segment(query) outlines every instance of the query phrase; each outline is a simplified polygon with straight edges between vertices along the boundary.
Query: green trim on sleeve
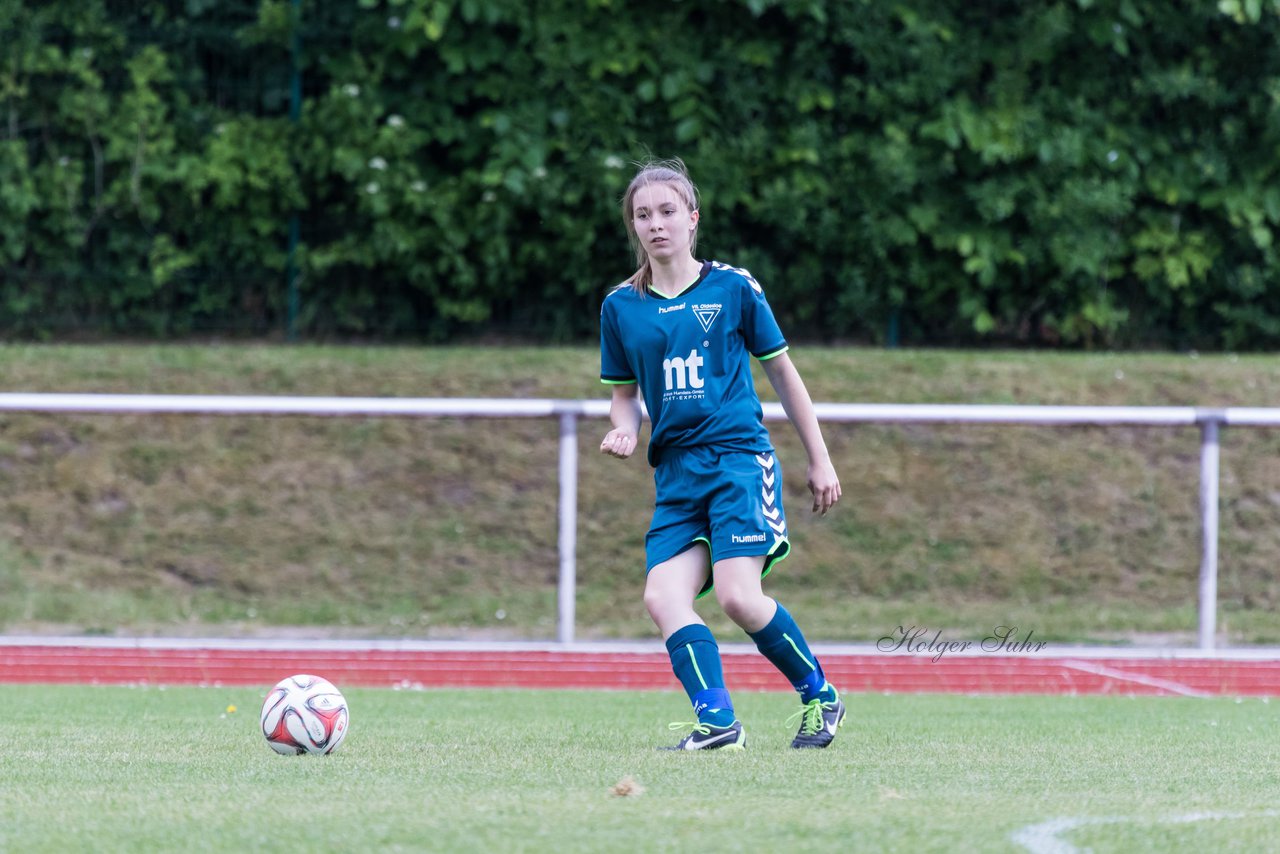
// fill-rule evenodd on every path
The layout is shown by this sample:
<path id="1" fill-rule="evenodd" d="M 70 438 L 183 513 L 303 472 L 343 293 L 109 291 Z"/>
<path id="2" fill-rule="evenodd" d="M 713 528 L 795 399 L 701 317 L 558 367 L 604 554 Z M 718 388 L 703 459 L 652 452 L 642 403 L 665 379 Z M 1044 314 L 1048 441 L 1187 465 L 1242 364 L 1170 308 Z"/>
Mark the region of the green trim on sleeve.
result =
<path id="1" fill-rule="evenodd" d="M 600 383 L 612 385 L 623 385 L 636 384 L 637 380 L 633 379 L 629 380 L 618 380 L 602 378 Z"/>
<path id="2" fill-rule="evenodd" d="M 790 346 L 788 344 L 780 349 L 770 353 L 757 357 L 759 361 L 763 362 L 774 358 L 788 351 Z"/>

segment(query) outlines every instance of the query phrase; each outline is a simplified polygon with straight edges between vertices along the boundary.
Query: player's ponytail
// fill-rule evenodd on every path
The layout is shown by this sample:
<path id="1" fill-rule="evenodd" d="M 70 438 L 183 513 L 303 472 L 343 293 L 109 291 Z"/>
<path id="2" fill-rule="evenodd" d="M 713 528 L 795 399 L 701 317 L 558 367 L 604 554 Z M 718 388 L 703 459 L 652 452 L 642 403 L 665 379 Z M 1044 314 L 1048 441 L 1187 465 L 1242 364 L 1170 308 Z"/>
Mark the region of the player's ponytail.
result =
<path id="1" fill-rule="evenodd" d="M 644 186 L 655 183 L 668 185 L 681 197 L 691 212 L 699 209 L 698 192 L 689 175 L 684 163 L 678 158 L 662 161 L 650 161 L 640 164 L 639 170 L 628 186 L 621 203 L 621 213 L 635 256 L 638 270 L 622 284 L 631 287 L 643 298 L 653 281 L 650 262 L 642 240 L 637 235 L 633 220 L 633 204 L 636 193 Z M 697 232 L 695 227 L 690 242 L 690 252 L 696 252 Z"/>

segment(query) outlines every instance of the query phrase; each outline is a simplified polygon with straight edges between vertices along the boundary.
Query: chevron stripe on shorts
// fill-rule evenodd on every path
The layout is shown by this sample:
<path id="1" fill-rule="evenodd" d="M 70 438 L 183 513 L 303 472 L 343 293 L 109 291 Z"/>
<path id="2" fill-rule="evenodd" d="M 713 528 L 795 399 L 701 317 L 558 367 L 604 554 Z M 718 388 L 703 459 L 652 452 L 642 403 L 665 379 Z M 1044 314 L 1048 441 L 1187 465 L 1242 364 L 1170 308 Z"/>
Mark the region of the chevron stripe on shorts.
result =
<path id="1" fill-rule="evenodd" d="M 779 500 L 781 484 L 777 476 L 776 455 L 770 454 L 757 454 L 755 458 L 762 470 L 762 511 L 767 523 L 773 531 L 775 544 L 787 537 L 785 518 L 782 514 Z"/>

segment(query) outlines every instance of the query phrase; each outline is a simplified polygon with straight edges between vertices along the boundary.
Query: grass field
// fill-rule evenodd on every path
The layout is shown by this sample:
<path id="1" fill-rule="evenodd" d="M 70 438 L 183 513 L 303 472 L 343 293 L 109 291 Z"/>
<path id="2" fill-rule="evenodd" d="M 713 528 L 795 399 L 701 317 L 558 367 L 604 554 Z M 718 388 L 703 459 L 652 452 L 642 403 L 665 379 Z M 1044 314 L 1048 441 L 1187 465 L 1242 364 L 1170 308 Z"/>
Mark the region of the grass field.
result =
<path id="1" fill-rule="evenodd" d="M 314 633 L 390 637 L 550 638 L 555 630 L 557 426 L 551 421 L 75 416 L 0 414 L 0 631 L 111 634 L 242 634 L 298 627 Z M 806 513 L 802 452 L 789 425 L 774 424 L 795 553 L 768 582 L 817 640 L 875 640 L 899 625 L 922 625 L 976 641 L 997 625 L 1022 625 L 1046 640 L 1121 643 L 1194 643 L 1199 562 L 1198 433 L 1191 429 L 827 425 L 827 438 L 844 485 L 845 502 L 824 520 Z M 5 391 L 603 398 L 594 347 L 408 347 L 122 346 L 0 346 Z M 1262 406 L 1280 401 L 1280 372 L 1270 356 L 894 351 L 799 346 L 793 355 L 817 401 Z M 581 424 L 578 631 L 581 638 L 652 637 L 641 601 L 643 535 L 651 511 L 652 475 L 641 458 L 622 464 L 594 452 L 604 421 Z M 1234 429 L 1223 432 L 1219 626 L 1225 643 L 1280 643 L 1280 537 L 1280 432 Z M 727 637 L 740 637 L 707 601 L 703 616 Z"/>
<path id="2" fill-rule="evenodd" d="M 282 851 L 823 851 L 914 852 L 1070 850 L 1082 845 L 1098 852 L 1262 851 L 1280 839 L 1280 741 L 1275 737 L 1279 708 L 1259 700 L 1077 697 L 849 696 L 850 718 L 839 739 L 828 751 L 793 752 L 784 720 L 795 704 L 790 695 L 740 693 L 735 700 L 750 737 L 744 753 L 674 755 L 652 749 L 671 740 L 664 724 L 688 712 L 683 695 L 668 693 L 347 690 L 353 720 L 346 743 L 330 757 L 281 757 L 271 752 L 255 729 L 263 689 L 5 686 L 0 731 L 0 850 L 29 852 Z M 636 785 L 623 797 L 612 791 L 627 778 Z"/>

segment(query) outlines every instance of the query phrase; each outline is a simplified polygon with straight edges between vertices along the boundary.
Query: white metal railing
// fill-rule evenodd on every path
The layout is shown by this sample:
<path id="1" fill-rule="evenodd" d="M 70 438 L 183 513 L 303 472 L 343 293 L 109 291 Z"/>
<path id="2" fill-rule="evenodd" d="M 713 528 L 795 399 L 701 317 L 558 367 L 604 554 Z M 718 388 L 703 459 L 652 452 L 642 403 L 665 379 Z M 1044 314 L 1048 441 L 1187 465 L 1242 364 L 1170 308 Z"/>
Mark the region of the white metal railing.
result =
<path id="1" fill-rule="evenodd" d="M 557 418 L 559 422 L 559 510 L 558 641 L 572 643 L 575 623 L 578 419 L 608 417 L 609 402 L 600 400 L 242 396 L 1 393 L 0 411 L 59 413 L 184 413 L 191 414 L 425 417 Z M 1200 429 L 1200 503 L 1202 536 L 1198 612 L 1198 646 L 1206 651 L 1214 648 L 1216 628 L 1220 430 L 1222 426 L 1280 427 L 1280 408 L 1234 408 L 897 404 L 849 404 L 819 403 L 814 405 L 819 419 L 826 422 L 893 423 L 1006 424 L 1050 426 L 1133 426 L 1166 427 L 1195 426 Z M 764 404 L 765 420 L 786 419 L 780 403 Z"/>

